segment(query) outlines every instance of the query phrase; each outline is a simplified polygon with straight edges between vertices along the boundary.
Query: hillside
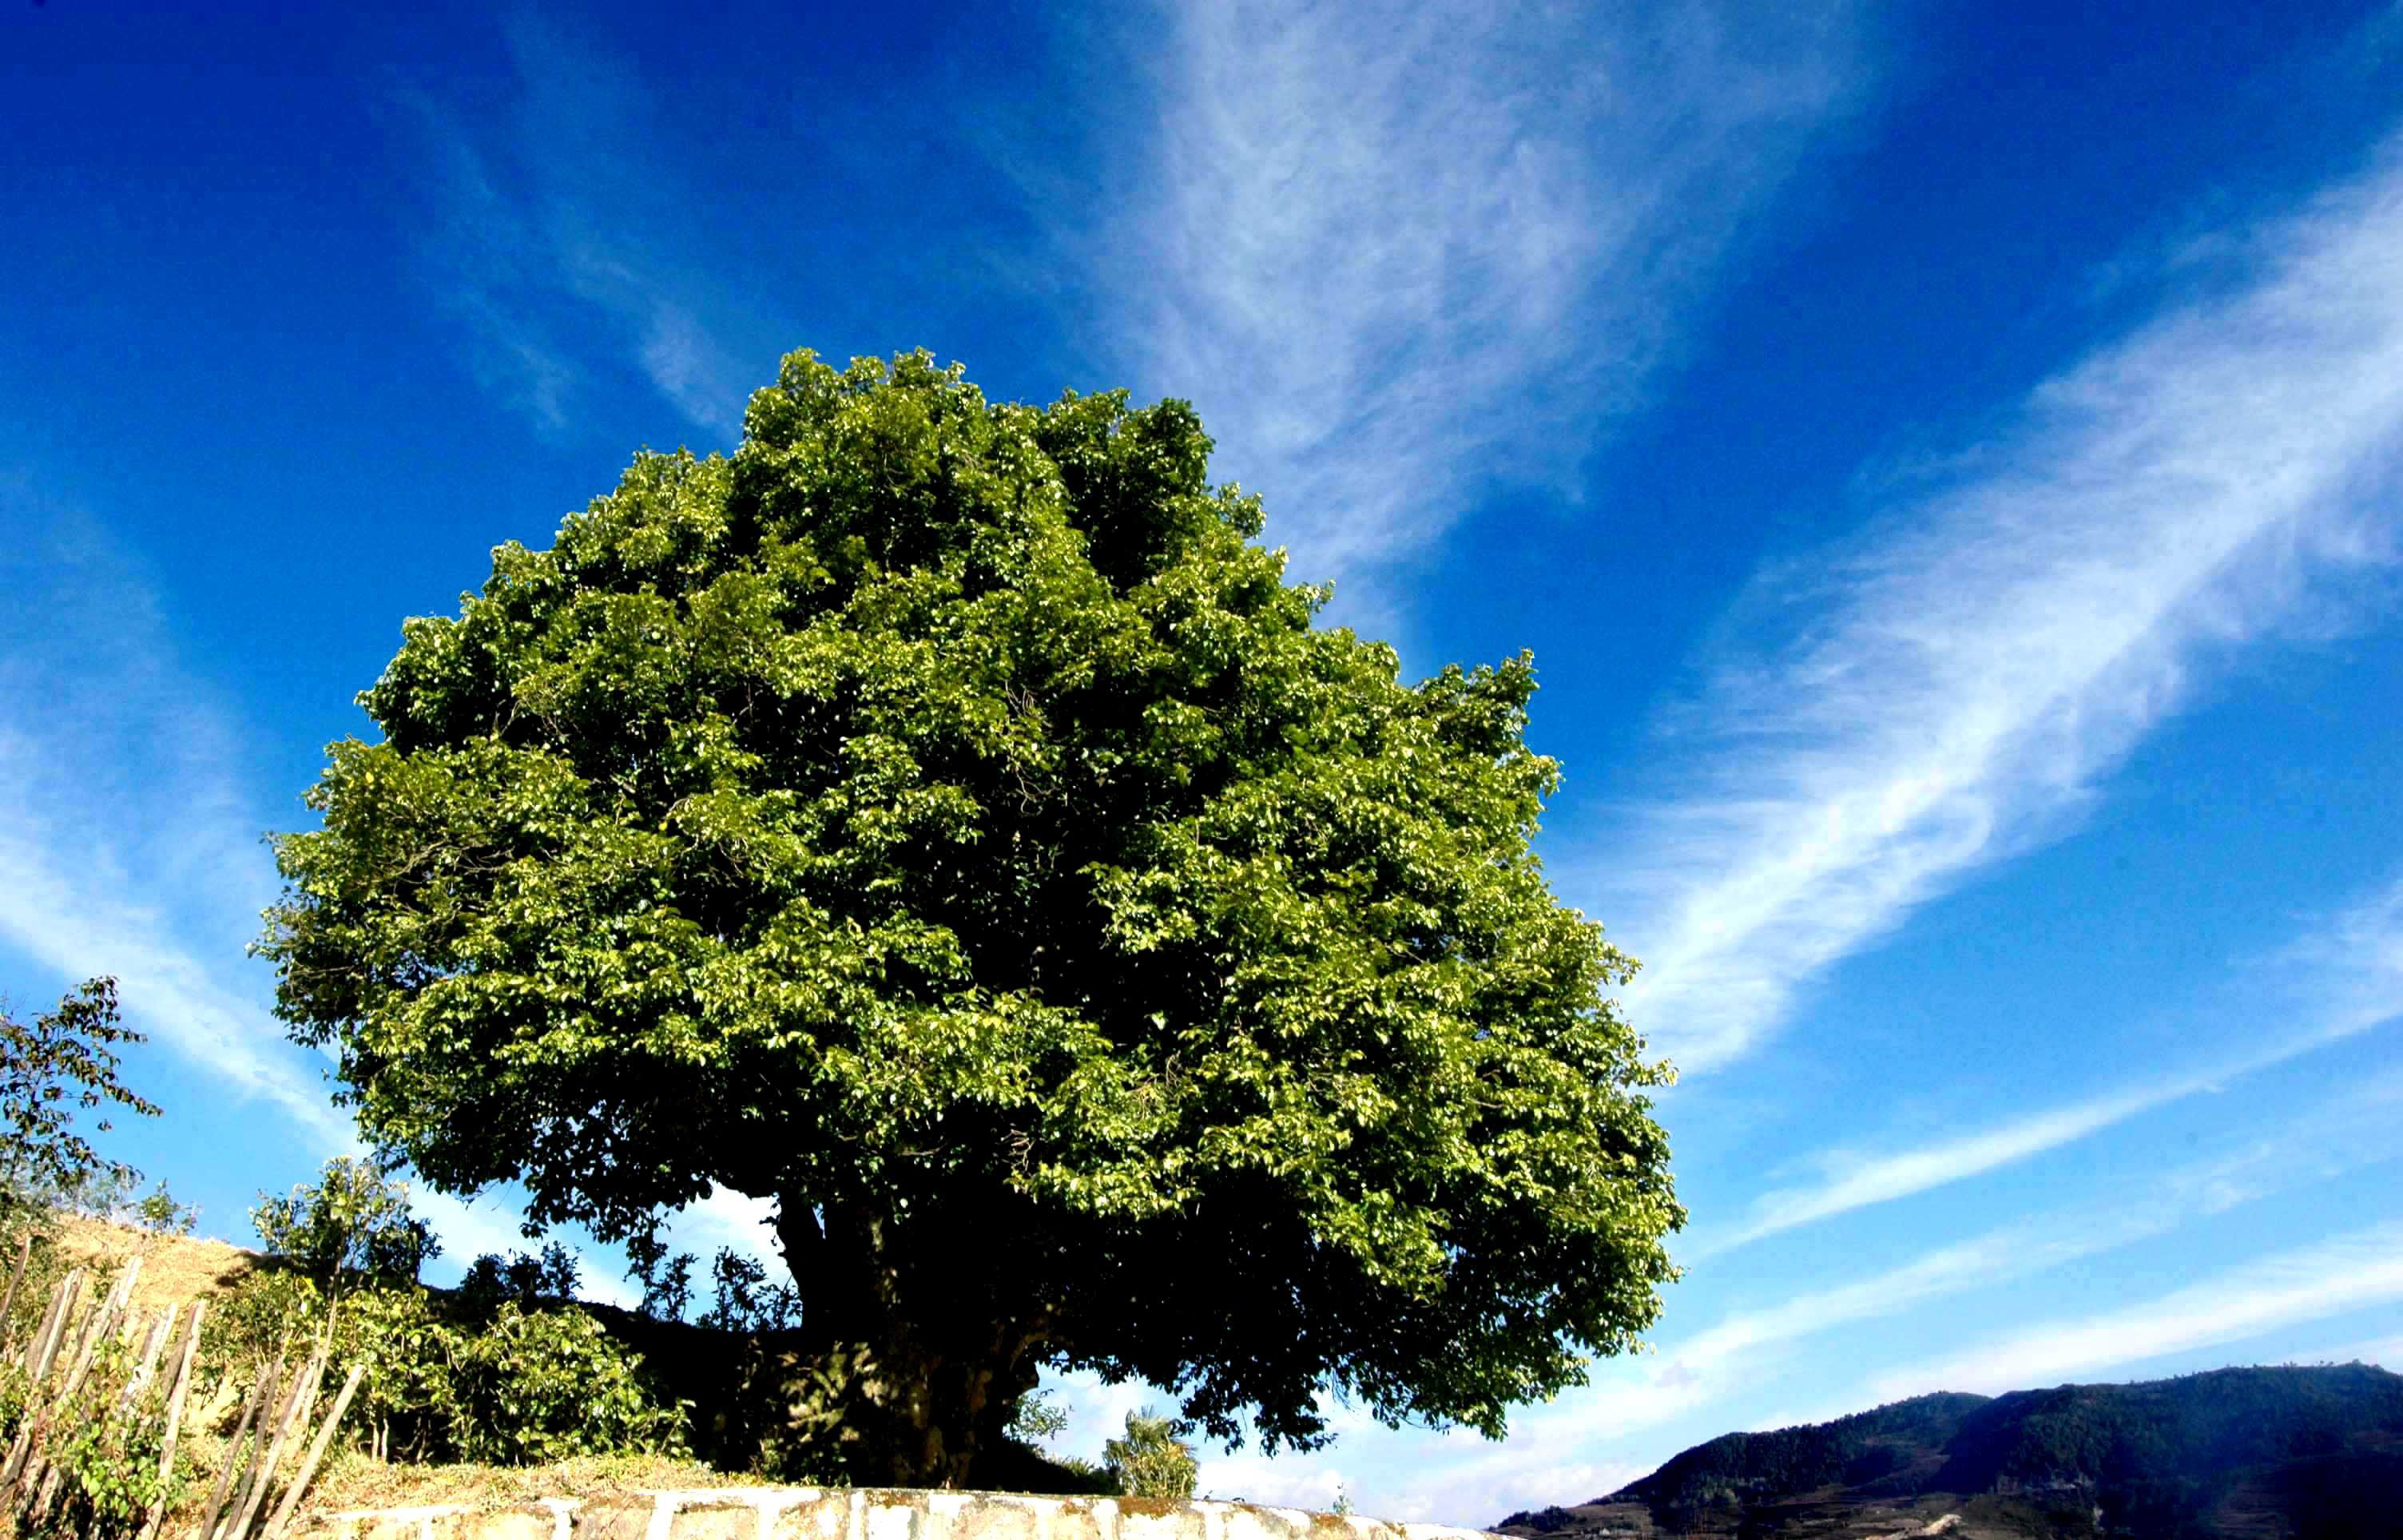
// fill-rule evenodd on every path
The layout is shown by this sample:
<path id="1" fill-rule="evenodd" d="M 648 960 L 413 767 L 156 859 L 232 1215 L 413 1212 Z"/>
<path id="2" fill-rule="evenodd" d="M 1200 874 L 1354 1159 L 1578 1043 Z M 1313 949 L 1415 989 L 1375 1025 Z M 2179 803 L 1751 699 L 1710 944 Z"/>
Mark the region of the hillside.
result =
<path id="1" fill-rule="evenodd" d="M 1621 1491 L 1580 1505 L 1514 1513 L 1494 1528 L 1527 1540 L 1660 1540 L 1688 1534 L 1736 1540 L 1888 1540 L 1917 1534 L 1961 1540 L 2090 1540 L 2106 1535 L 2146 1540 L 2403 1540 L 2403 1375 L 2356 1366 L 2228 1369 L 2139 1384 L 2063 1386 L 1989 1397 L 1953 1393 L 1920 1396 L 1827 1422 L 1755 1434 L 1732 1433 L 1687 1450 Z M 56 1242 L 71 1259 L 146 1257 L 137 1298 L 149 1305 L 231 1289 L 266 1260 L 224 1242 L 156 1238 L 97 1219 L 64 1219 Z M 548 1480 L 599 1491 L 668 1478 L 697 1486 L 727 1479 L 691 1462 L 613 1463 L 517 1476 L 484 1469 L 385 1466 L 351 1459 L 328 1473 L 327 1502 L 431 1500 L 462 1486 Z M 585 1308 L 656 1366 L 670 1393 L 695 1401 L 699 1442 L 713 1444 L 712 1409 L 726 1406 L 754 1347 L 743 1337 L 589 1304 Z M 1066 1472 L 1014 1449 L 1002 1451 L 976 1484 L 1009 1490 L 1076 1491 Z"/>
<path id="2" fill-rule="evenodd" d="M 55 1228 L 52 1242 L 63 1258 L 76 1266 L 98 1262 L 119 1266 L 138 1254 L 144 1257 L 144 1268 L 133 1293 L 134 1303 L 146 1310 L 196 1297 L 221 1294 L 232 1288 L 259 1267 L 263 1259 L 256 1253 L 218 1240 L 160 1235 L 105 1218 L 76 1214 L 58 1214 L 51 1222 Z"/>
<path id="3" fill-rule="evenodd" d="M 763 1405 L 748 1383 L 779 1345 L 777 1334 L 722 1330 L 687 1321 L 661 1321 L 611 1305 L 579 1300 L 576 1306 L 643 1358 L 659 1394 L 690 1403 L 689 1435 L 696 1459 L 619 1455 L 513 1472 L 490 1467 L 391 1464 L 338 1455 L 321 1485 L 323 1502 L 364 1506 L 449 1500 L 462 1492 L 604 1496 L 644 1486 L 705 1487 L 742 1478 L 759 1430 L 743 1420 Z M 63 1264 L 121 1266 L 138 1255 L 144 1263 L 132 1297 L 146 1311 L 204 1296 L 221 1302 L 254 1276 L 281 1266 L 271 1257 L 221 1241 L 152 1233 L 105 1218 L 63 1214 L 53 1216 L 50 1243 Z M 970 1483 L 990 1490 L 1057 1493 L 1105 1491 L 1093 1473 L 1060 1465 L 1029 1445 L 1007 1439 L 981 1451 Z M 433 1311 L 447 1317 L 458 1309 L 454 1290 L 428 1286 Z M 232 1405 L 226 1399 L 201 1408 L 201 1422 L 223 1416 Z"/>
<path id="4" fill-rule="evenodd" d="M 1688 1450 L 1621 1491 L 1577 1505 L 1513 1514 L 1495 1527 L 1507 1533 L 1553 1540 L 1701 1533 L 1762 1540 L 1950 1533 L 1957 1539 L 2125 1535 L 2136 1540 L 2365 1540 L 2403 1536 L 2403 1377 L 2370 1366 L 2233 1368 L 2131 1385 L 2070 1385 L 1991 1397 L 1931 1394 L 1822 1424 L 1723 1436 Z"/>

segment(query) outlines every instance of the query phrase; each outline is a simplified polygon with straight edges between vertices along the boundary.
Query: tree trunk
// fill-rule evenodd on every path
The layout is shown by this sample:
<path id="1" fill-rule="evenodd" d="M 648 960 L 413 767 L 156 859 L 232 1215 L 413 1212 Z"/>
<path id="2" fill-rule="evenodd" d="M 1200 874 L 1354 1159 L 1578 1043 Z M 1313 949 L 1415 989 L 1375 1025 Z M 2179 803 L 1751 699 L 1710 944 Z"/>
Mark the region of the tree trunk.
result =
<path id="1" fill-rule="evenodd" d="M 1003 1291 L 1006 1271 L 964 1235 L 952 1255 L 912 1268 L 910 1248 L 896 1244 L 890 1221 L 862 1206 L 827 1205 L 819 1211 L 791 1200 L 779 1206 L 778 1237 L 802 1302 L 799 1353 L 785 1370 L 789 1441 L 806 1448 L 815 1464 L 831 1452 L 847 1478 L 858 1484 L 942 1488 L 965 1486 L 979 1451 L 996 1445 L 1007 1418 L 1037 1378 L 1037 1344 L 1028 1324 Z"/>

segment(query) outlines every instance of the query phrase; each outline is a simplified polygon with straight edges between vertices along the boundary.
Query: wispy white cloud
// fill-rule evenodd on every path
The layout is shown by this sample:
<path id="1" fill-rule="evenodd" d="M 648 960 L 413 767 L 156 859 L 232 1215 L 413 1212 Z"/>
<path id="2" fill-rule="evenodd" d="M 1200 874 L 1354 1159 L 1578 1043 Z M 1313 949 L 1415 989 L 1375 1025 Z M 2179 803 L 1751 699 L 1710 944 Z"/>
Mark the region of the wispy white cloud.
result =
<path id="1" fill-rule="evenodd" d="M 1357 1500 L 1361 1512 L 1406 1519 L 1427 1519 L 1476 1527 L 1489 1526 L 1512 1511 L 1555 1502 L 1578 1502 L 1616 1491 L 1652 1467 L 1627 1456 L 1663 1428 L 1707 1405 L 1720 1390 L 1684 1376 L 1660 1377 L 1635 1361 L 1620 1361 L 1597 1373 L 1593 1385 L 1514 1417 L 1512 1436 L 1503 1444 L 1487 1443 L 1467 1431 L 1413 1436 L 1407 1449 L 1382 1450 L 1375 1468 L 1363 1470 Z"/>
<path id="2" fill-rule="evenodd" d="M 439 299 L 468 329 L 479 382 L 549 429 L 563 427 L 585 374 L 596 364 L 634 367 L 690 423 L 729 439 L 738 433 L 751 381 L 734 352 L 703 317 L 712 291 L 664 234 L 690 223 L 661 205 L 657 189 L 681 185 L 659 173 L 664 152 L 649 139 L 654 116 L 637 73 L 520 12 L 505 30 L 518 84 L 511 112 L 474 118 L 429 87 L 406 87 L 396 97 L 415 148 L 431 216 L 413 232 Z"/>
<path id="3" fill-rule="evenodd" d="M 2338 1347 L 2300 1354 L 2294 1361 L 2300 1363 L 2365 1363 L 2383 1367 L 2392 1372 L 2403 1373 L 2403 1334 L 2364 1340 L 2353 1341 Z"/>
<path id="4" fill-rule="evenodd" d="M 2206 1159 L 2192 1163 L 2171 1174 L 2166 1200 L 2179 1208 L 2202 1214 L 2217 1214 L 2292 1187 L 2333 1179 L 2361 1169 L 2403 1158 L 2403 1072 L 2372 1076 L 2285 1124 L 2256 1134 Z"/>
<path id="5" fill-rule="evenodd" d="M 2393 1116 L 2403 1077 L 2387 1075 L 2331 1097 L 2285 1135 L 2215 1154 L 2133 1182 L 2079 1206 L 2021 1217 L 1968 1238 L 1928 1248 L 1896 1266 L 1839 1283 L 1797 1292 L 1771 1305 L 1734 1310 L 1690 1336 L 1662 1338 L 1657 1353 L 1614 1366 L 1592 1385 L 1521 1417 L 1503 1449 L 1473 1451 L 1435 1444 L 1413 1465 L 1414 1491 L 1439 1494 L 1473 1491 L 1522 1494 L 1517 1505 L 1606 1493 L 1642 1471 L 1632 1468 L 1610 1486 L 1566 1478 L 1561 1469 L 1721 1405 L 1736 1405 L 1800 1366 L 1826 1364 L 1813 1339 L 1853 1325 L 1894 1319 L 1942 1300 L 2057 1272 L 2090 1258 L 2175 1231 L 2202 1216 L 2403 1154 Z M 1822 1421 L 1874 1404 L 1887 1385 L 1821 1411 L 1759 1422 L 1762 1427 Z"/>
<path id="6" fill-rule="evenodd" d="M 1649 1037 L 1690 1074 L 1733 1061 L 1780 1021 L 1804 981 L 1878 938 L 1971 871 L 2060 832 L 2139 738 L 2188 699 L 2217 651 L 2291 627 L 2322 627 L 2330 576 L 2391 565 L 2396 554 L 2396 452 L 2403 429 L 2403 291 L 2391 279 L 2403 256 L 2403 150 L 2389 143 L 2368 172 L 2290 215 L 2243 235 L 2255 259 L 2246 285 L 2185 302 L 2041 386 L 2011 430 L 1961 460 L 1951 484 L 1890 504 L 1849 548 L 1764 578 L 1756 600 L 1792 626 L 1784 645 L 1722 664 L 1671 727 L 1697 767 L 1689 788 L 1639 818 L 1614 853 L 1634 876 L 1611 895 L 1609 912 L 1658 918 L 1625 929 L 1647 966 L 1628 998 Z"/>
<path id="7" fill-rule="evenodd" d="M 2181 1166 L 2115 1194 L 2112 1200 L 2020 1218 L 1961 1241 L 1929 1248 L 1899 1265 L 1852 1281 L 1793 1295 L 1772 1305 L 1736 1311 L 1690 1337 L 1664 1342 L 1652 1385 L 1680 1394 L 1686 1407 L 1719 1399 L 1772 1378 L 1815 1337 L 1859 1322 L 1887 1320 L 1943 1298 L 2038 1276 L 2174 1230 L 2193 1220 L 2354 1166 L 2403 1154 L 2403 1141 L 2379 1136 L 2394 1100 L 2391 1088 L 2370 1097 L 2351 1092 L 2331 1102 L 2299 1137 L 2257 1145 Z"/>
<path id="8" fill-rule="evenodd" d="M 1891 1320 L 1948 1299 L 2067 1270 L 2089 1259 L 2172 1233 L 2198 1219 L 2403 1155 L 2395 1109 L 2403 1096 L 2403 1075 L 2382 1075 L 2328 1096 L 2276 1138 L 2242 1141 L 2171 1168 L 2111 1185 L 2077 1205 L 2022 1216 L 1964 1239 L 1930 1246 L 1893 1267 L 1727 1312 L 1694 1333 L 1660 1337 L 1657 1352 L 1603 1366 L 1591 1384 L 1514 1416 L 1512 1437 L 1496 1447 L 1465 1434 L 1385 1436 L 1368 1458 L 1351 1441 L 1311 1460 L 1243 1454 L 1204 1461 L 1204 1482 L 1212 1491 L 1302 1506 L 1320 1501 L 1340 1478 L 1365 1513 L 1483 1524 L 1514 1508 L 1609 1493 L 1649 1468 L 1623 1457 L 1719 1407 L 1735 1407 L 1804 1367 L 1824 1379 L 1821 1338 L 1863 1323 Z M 1129 1408 L 1163 1399 L 1141 1386 L 1104 1387 L 1087 1378 L 1070 1384 L 1069 1405 L 1091 1411 L 1057 1448 L 1090 1453 Z M 1777 1427 L 1845 1414 L 1876 1399 L 1866 1391 L 1822 1411 L 1757 1424 Z M 1346 1438 L 1368 1430 L 1356 1414 Z"/>
<path id="9" fill-rule="evenodd" d="M 13 532 L 0 558 L 0 579 L 15 601 L 0 626 L 0 937 L 63 978 L 115 975 L 128 1020 L 184 1058 L 209 1069 L 237 1093 L 264 1100 L 319 1139 L 344 1131 L 309 1058 L 288 1045 L 248 991 L 229 980 L 221 959 L 239 964 L 257 912 L 275 895 L 274 872 L 257 835 L 268 821 L 247 803 L 227 707 L 177 664 L 149 583 L 94 521 L 52 505 L 22 479 L 0 488 L 0 523 Z"/>
<path id="10" fill-rule="evenodd" d="M 2283 967 L 2284 1031 L 2267 1034 L 2256 1048 L 2205 1068 L 2185 1069 L 2144 1083 L 1911 1148 L 1875 1154 L 1839 1149 L 1817 1157 L 1818 1181 L 1761 1193 L 1743 1221 L 1688 1248 L 1689 1258 L 1702 1258 L 1792 1228 L 1971 1178 L 2064 1145 L 2144 1113 L 2212 1089 L 2403 1016 L 2403 881 L 2398 881 L 2329 917 L 2271 961 Z"/>
<path id="11" fill-rule="evenodd" d="M 771 1278 L 782 1276 L 783 1260 L 770 1227 L 774 1206 L 772 1201 L 720 1188 L 708 1198 L 676 1212 L 663 1238 L 672 1249 L 691 1251 L 702 1263 L 700 1276 L 705 1276 L 707 1264 L 721 1249 L 730 1249 L 738 1255 L 766 1265 Z"/>
<path id="12" fill-rule="evenodd" d="M 1738 1229 L 1692 1248 L 1694 1256 L 1706 1256 L 1787 1229 L 1956 1182 L 2067 1144 L 2136 1114 L 2202 1089 L 2208 1080 L 2200 1076 L 2080 1103 L 1922 1147 L 1870 1157 L 1846 1151 L 1831 1152 L 1819 1159 L 1831 1172 L 1823 1182 L 1805 1187 L 1773 1190 L 1755 1200 L 1752 1217 Z"/>
<path id="13" fill-rule="evenodd" d="M 1772 1307 L 1738 1312 L 1665 1351 L 1666 1375 L 1713 1379 L 1737 1364 L 1756 1375 L 1779 1353 L 1807 1338 L 1858 1321 L 1886 1318 L 1933 1299 L 2040 1273 L 2164 1230 L 2177 1221 L 2168 1210 L 2157 1209 L 2142 1214 L 2086 1214 L 2075 1217 L 2045 1216 L 2009 1224 L 1972 1239 L 1932 1249 L 1898 1267 L 1852 1283 L 1799 1295 Z"/>
<path id="14" fill-rule="evenodd" d="M 0 934 L 62 977 L 114 976 L 128 1021 L 187 1059 L 200 1062 L 239 1094 L 264 1099 L 313 1140 L 336 1149 L 348 1144 L 347 1122 L 331 1104 L 325 1089 L 278 1048 L 280 1034 L 255 1003 L 226 988 L 190 949 L 166 935 L 159 914 L 140 897 L 92 889 L 55 851 L 29 839 L 17 820 L 0 828 L 0 866 L 12 879 L 0 892 Z M 22 743 L 0 742 L 0 797 L 21 787 Z"/>
<path id="15" fill-rule="evenodd" d="M 1169 34 L 1137 57 L 1157 62 L 1150 152 L 1131 168 L 1092 260 L 1106 274 L 1103 348 L 1162 391 L 1192 397 L 1221 447 L 1220 463 L 1269 494 L 1270 535 L 1294 549 L 1297 576 L 1355 578 L 1410 556 L 1454 520 L 1482 483 L 1565 485 L 1596 433 L 1641 395 L 1733 243 L 1820 134 L 1863 96 L 1866 51 L 1852 7 L 1772 13 L 1697 0 L 1656 7 L 1495 7 L 1451 1 L 1399 9 L 1354 5 L 1182 5 L 1143 23 Z"/>
<path id="16" fill-rule="evenodd" d="M 2142 1303 L 2019 1329 L 1948 1358 L 1885 1374 L 1874 1380 L 1873 1400 L 1883 1401 L 1936 1390 L 1994 1393 L 2057 1382 L 2065 1378 L 2235 1341 L 2297 1324 L 2403 1298 L 2403 1223 L 2390 1222 L 2347 1232 L 2311 1247 L 2266 1257 Z"/>
<path id="17" fill-rule="evenodd" d="M 1670 1369 L 1702 1375 L 1733 1364 L 1756 1372 L 1768 1355 L 1818 1333 L 1855 1321 L 1881 1319 L 1946 1296 L 2032 1276 L 2174 1230 L 2189 1222 L 2403 1155 L 2403 1131 L 2394 1115 L 2403 1100 L 2403 1075 L 2389 1074 L 2350 1087 L 2312 1105 L 2307 1114 L 2268 1137 L 2251 1138 L 2132 1182 L 2118 1183 L 2108 1196 L 2079 1207 L 2029 1215 L 1964 1241 L 1930 1249 L 1902 1265 L 1854 1282 L 1798 1295 L 1771 1307 L 1738 1312 L 1691 1338 L 1670 1343 L 1662 1350 Z"/>
<path id="18" fill-rule="evenodd" d="M 2346 1034 L 2379 1025 L 2403 1012 L 2403 878 L 2399 878 L 2335 916 L 2330 923 L 2298 940 L 2289 951 L 2289 961 L 2324 979 L 2331 1034 Z"/>

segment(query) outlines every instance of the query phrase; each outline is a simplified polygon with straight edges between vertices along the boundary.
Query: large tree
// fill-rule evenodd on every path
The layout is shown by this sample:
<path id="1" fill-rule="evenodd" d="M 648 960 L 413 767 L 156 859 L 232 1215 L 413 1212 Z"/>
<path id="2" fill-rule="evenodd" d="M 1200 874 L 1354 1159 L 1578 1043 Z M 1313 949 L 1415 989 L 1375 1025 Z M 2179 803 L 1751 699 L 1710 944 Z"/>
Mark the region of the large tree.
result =
<path id="1" fill-rule="evenodd" d="M 1646 1091 L 1666 1078 L 1606 997 L 1633 964 L 1549 891 L 1528 842 L 1558 768 L 1522 742 L 1535 677 L 1527 657 L 1402 684 L 1394 650 L 1313 622 L 1328 590 L 1285 583 L 1257 499 L 1205 480 L 1209 440 L 1182 401 L 1132 410 L 1124 393 L 998 406 L 923 354 L 835 369 L 800 353 L 753 400 L 731 458 L 646 453 L 543 552 L 506 544 L 456 618 L 417 618 L 365 704 L 383 741 L 338 742 L 310 798 L 323 827 L 276 841 L 288 889 L 261 946 L 280 965 L 280 1009 L 302 1041 L 339 1046 L 340 1078 L 368 1136 L 446 1190 L 522 1182 L 533 1225 L 575 1220 L 618 1238 L 721 1187 L 771 1200 L 810 1354 L 859 1367 L 843 1422 L 854 1475 L 917 1485 L 958 1481 L 1046 1363 L 1171 1386 L 1208 1435 L 1307 1448 L 1326 1436 L 1318 1399 L 1329 1387 L 1383 1419 L 1503 1431 L 1507 1408 L 1579 1381 L 1585 1353 L 1623 1352 L 1656 1317 L 1678 1208 Z"/>

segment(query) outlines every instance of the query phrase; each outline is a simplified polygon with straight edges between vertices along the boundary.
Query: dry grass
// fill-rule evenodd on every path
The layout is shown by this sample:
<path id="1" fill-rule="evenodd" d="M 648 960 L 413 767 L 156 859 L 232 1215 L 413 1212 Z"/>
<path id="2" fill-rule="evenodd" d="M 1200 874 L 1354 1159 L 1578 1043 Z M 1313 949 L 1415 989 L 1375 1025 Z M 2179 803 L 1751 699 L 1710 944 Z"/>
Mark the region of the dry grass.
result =
<path id="1" fill-rule="evenodd" d="M 262 1264 L 258 1254 L 216 1240 L 157 1235 L 104 1218 L 63 1214 L 58 1218 L 54 1243 L 58 1255 L 71 1265 L 86 1266 L 101 1262 L 122 1264 L 138 1254 L 146 1258 L 132 1296 L 136 1308 L 149 1310 L 229 1290 Z"/>
<path id="2" fill-rule="evenodd" d="M 719 1472 L 695 1461 L 650 1455 L 584 1457 L 536 1466 L 385 1464 L 352 1450 L 329 1460 L 313 1483 L 302 1510 L 317 1514 L 364 1509 L 458 1503 L 483 1510 L 529 1504 L 541 1496 L 590 1500 L 636 1497 L 656 1491 L 757 1485 L 760 1478 Z"/>
<path id="3" fill-rule="evenodd" d="M 337 1444 L 319 1469 L 295 1516 L 299 1522 L 346 1511 L 457 1504 L 475 1511 L 527 1506 L 539 1497 L 635 1502 L 659 1490 L 688 1490 L 759 1484 L 759 1478 L 722 1473 L 693 1461 L 645 1455 L 586 1457 L 535 1466 L 385 1464 L 354 1448 Z M 166 1517 L 162 1532 L 171 1535 L 195 1529 L 225 1458 L 225 1441 L 212 1433 L 196 1431 L 188 1450 L 210 1478 L 193 1483 Z M 288 1478 L 298 1459 L 287 1459 L 280 1475 Z"/>

